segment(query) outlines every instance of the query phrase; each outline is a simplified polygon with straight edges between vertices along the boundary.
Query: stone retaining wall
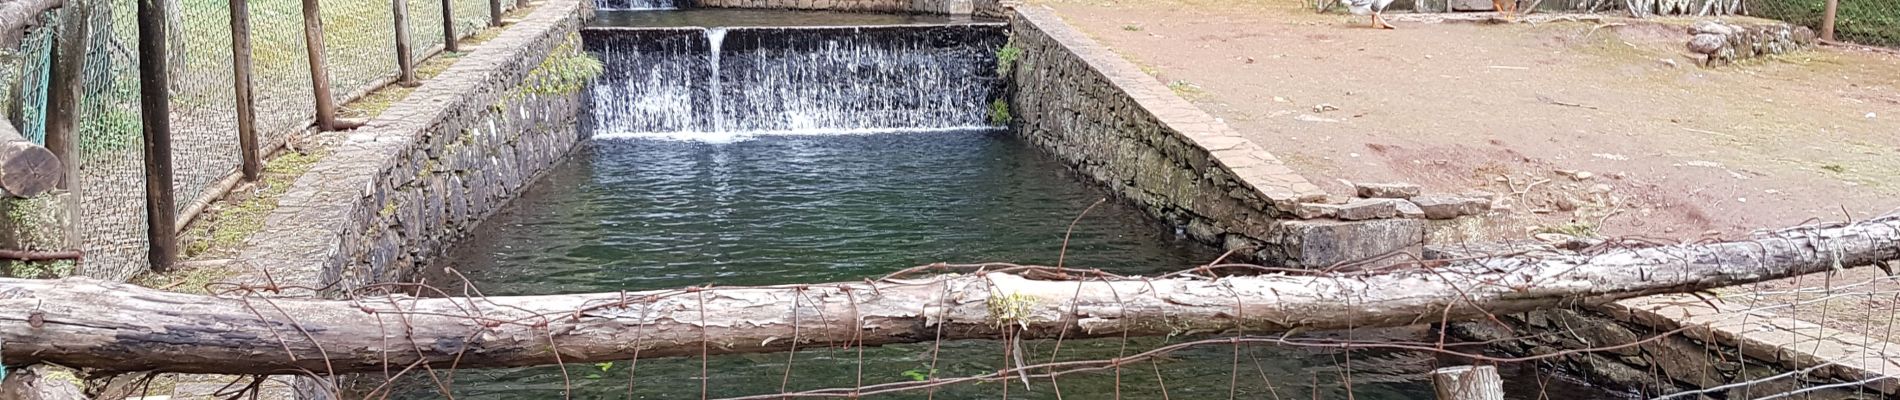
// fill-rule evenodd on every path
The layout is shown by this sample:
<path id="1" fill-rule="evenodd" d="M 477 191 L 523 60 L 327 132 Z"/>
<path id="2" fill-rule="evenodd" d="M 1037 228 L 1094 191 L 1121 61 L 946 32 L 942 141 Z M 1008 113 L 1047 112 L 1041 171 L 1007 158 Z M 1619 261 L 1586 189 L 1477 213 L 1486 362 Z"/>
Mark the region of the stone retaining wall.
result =
<path id="1" fill-rule="evenodd" d="M 1447 332 L 1466 340 L 1493 342 L 1492 348 L 1516 356 L 1553 356 L 1544 361 L 1603 385 L 1641 393 L 1648 397 L 1706 390 L 1707 398 L 1750 399 L 1801 392 L 1800 399 L 1879 399 L 1900 394 L 1900 379 L 1889 374 L 1888 361 L 1900 355 L 1900 349 L 1886 350 L 1884 342 L 1802 321 L 1746 309 L 1742 306 L 1685 295 L 1670 295 L 1635 299 L 1593 307 L 1548 310 L 1498 317 L 1503 326 L 1488 321 L 1451 324 Z M 1680 329 L 1681 333 L 1656 337 Z"/>
<path id="2" fill-rule="evenodd" d="M 512 198 L 532 180 L 564 157 L 582 139 L 575 126 L 580 99 L 577 84 L 571 92 L 561 85 L 566 61 L 580 54 L 577 30 L 591 11 L 582 0 L 544 0 L 531 14 L 473 51 L 362 128 L 344 134 L 343 143 L 293 184 L 265 223 L 266 231 L 252 237 L 235 261 L 244 269 L 268 268 L 277 283 L 341 290 L 403 279 Z"/>
<path id="3" fill-rule="evenodd" d="M 1691 37 L 1686 47 L 1698 56 L 1702 65 L 1711 66 L 1728 64 L 1736 61 L 1781 54 L 1811 47 L 1817 40 L 1816 32 L 1804 26 L 1796 26 L 1782 22 L 1763 23 L 1727 22 L 1712 20 L 1697 21 L 1688 31 Z"/>
<path id="4" fill-rule="evenodd" d="M 1328 219 L 1300 220 L 1292 213 L 1304 203 L 1325 202 L 1325 194 L 1258 145 L 1185 100 L 1117 54 L 1061 21 L 1052 11 L 1039 7 L 1016 7 L 1010 23 L 1012 41 L 999 57 L 999 68 L 1008 68 L 1009 91 L 1007 112 L 1016 131 L 1033 144 L 1057 155 L 1068 164 L 1154 215 L 1181 228 L 1188 236 L 1264 261 L 1291 265 L 1322 266 L 1367 258 L 1422 243 L 1425 225 L 1416 219 L 1386 219 L 1351 221 Z"/>

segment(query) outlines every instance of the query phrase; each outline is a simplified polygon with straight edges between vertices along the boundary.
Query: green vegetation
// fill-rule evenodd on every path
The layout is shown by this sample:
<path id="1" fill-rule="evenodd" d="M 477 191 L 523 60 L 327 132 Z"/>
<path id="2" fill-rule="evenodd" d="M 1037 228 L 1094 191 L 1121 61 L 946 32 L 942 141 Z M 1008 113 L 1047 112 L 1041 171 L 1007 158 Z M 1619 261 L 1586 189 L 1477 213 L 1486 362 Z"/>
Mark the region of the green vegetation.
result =
<path id="1" fill-rule="evenodd" d="M 251 187 L 246 197 L 241 199 L 227 199 L 219 204 L 214 213 L 201 216 L 184 235 L 184 256 L 189 259 L 209 255 L 230 255 L 251 236 L 262 229 L 266 218 L 293 182 L 320 159 L 322 154 L 289 152 L 281 155 L 267 162 L 262 179 Z M 235 196 L 245 191 L 234 191 Z"/>
<path id="2" fill-rule="evenodd" d="M 1121 30 L 1132 32 L 1141 31 L 1144 30 L 1142 26 L 1131 24 L 1121 26 Z"/>
<path id="3" fill-rule="evenodd" d="M 590 54 L 581 50 L 581 41 L 578 34 L 570 34 L 558 47 L 524 78 L 513 94 L 517 96 L 530 95 L 575 93 L 585 88 L 587 83 L 604 72 L 604 64 Z"/>
<path id="4" fill-rule="evenodd" d="M 1176 80 L 1168 83 L 1167 85 L 1171 91 L 1184 98 L 1189 99 L 1195 99 L 1205 94 L 1205 91 L 1197 85 L 1183 80 Z"/>
<path id="5" fill-rule="evenodd" d="M 1014 120 L 1010 112 L 1008 104 L 1005 99 L 999 98 L 991 102 L 989 115 L 991 123 L 995 125 L 1006 125 Z"/>
<path id="6" fill-rule="evenodd" d="M 1839 1 L 1836 28 L 1838 38 L 1845 41 L 1876 46 L 1900 46 L 1900 2 L 1867 0 L 1857 1 Z M 1746 7 L 1752 15 L 1781 20 L 1810 27 L 1819 31 L 1826 0 L 1748 0 Z"/>
<path id="7" fill-rule="evenodd" d="M 1567 235 L 1580 238 L 1594 238 L 1599 236 L 1598 225 L 1586 222 L 1573 221 L 1568 223 L 1552 226 L 1546 226 L 1538 228 L 1534 233 L 1553 233 Z"/>
<path id="8" fill-rule="evenodd" d="M 1023 49 L 1017 46 L 1013 35 L 997 53 L 997 65 L 996 70 L 998 76 L 1007 76 L 1011 71 L 1015 63 L 1019 60 L 1023 53 Z"/>

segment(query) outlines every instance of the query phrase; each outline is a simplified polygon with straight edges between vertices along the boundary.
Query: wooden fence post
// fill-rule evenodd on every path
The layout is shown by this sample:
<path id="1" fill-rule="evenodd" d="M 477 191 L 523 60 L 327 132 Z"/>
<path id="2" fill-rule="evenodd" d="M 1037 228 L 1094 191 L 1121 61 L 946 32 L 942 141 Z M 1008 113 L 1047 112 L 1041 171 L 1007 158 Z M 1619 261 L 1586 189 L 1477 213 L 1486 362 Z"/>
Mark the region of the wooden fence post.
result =
<path id="1" fill-rule="evenodd" d="M 167 4 L 164 0 L 138 0 L 137 5 L 137 18 L 141 111 L 143 125 L 146 204 L 149 246 L 148 260 L 153 271 L 165 272 L 170 270 L 177 253 L 174 192 L 169 113 L 169 76 L 167 68 L 167 25 L 165 20 Z"/>
<path id="2" fill-rule="evenodd" d="M 409 8 L 406 0 L 391 0 L 392 12 L 395 28 L 396 49 L 399 69 L 399 76 L 397 84 L 408 87 L 412 87 L 418 85 L 413 59 L 412 44 L 409 28 Z"/>
<path id="3" fill-rule="evenodd" d="M 1502 381 L 1495 366 L 1458 366 L 1437 369 L 1432 374 L 1433 384 L 1438 400 L 1503 400 Z"/>
<path id="4" fill-rule="evenodd" d="M 1820 35 L 1822 40 L 1829 41 L 1836 41 L 1836 25 L 1839 0 L 1827 0 L 1824 7 L 1822 18 Z"/>
<path id="5" fill-rule="evenodd" d="M 441 0 L 441 6 L 443 14 L 444 51 L 453 52 L 460 51 L 455 30 L 455 26 L 452 0 Z"/>
<path id="6" fill-rule="evenodd" d="M 255 117 L 252 69 L 252 52 L 249 17 L 248 0 L 229 0 L 230 22 L 232 41 L 234 85 L 235 95 L 234 100 L 240 149 L 242 175 L 245 181 L 256 181 L 261 177 L 263 155 L 257 136 L 255 125 Z"/>
<path id="7" fill-rule="evenodd" d="M 67 215 L 77 219 L 80 202 L 78 132 L 79 101 L 83 86 L 82 78 L 86 51 L 90 36 L 90 0 L 69 0 L 62 5 L 59 40 L 55 47 L 49 80 L 48 105 L 45 145 L 60 160 L 65 172 L 57 188 L 66 190 L 68 198 L 64 205 Z M 77 249 L 82 244 L 76 227 L 68 226 L 64 239 L 68 249 Z"/>
<path id="8" fill-rule="evenodd" d="M 494 27 L 498 27 L 502 25 L 503 5 L 501 0 L 489 0 L 489 26 Z"/>
<path id="9" fill-rule="evenodd" d="M 313 92 L 315 98 L 316 118 L 319 129 L 327 131 L 336 129 L 336 106 L 331 92 L 330 78 L 324 53 L 324 35 L 319 0 L 302 0 L 302 10 L 304 22 L 304 33 L 311 72 Z"/>

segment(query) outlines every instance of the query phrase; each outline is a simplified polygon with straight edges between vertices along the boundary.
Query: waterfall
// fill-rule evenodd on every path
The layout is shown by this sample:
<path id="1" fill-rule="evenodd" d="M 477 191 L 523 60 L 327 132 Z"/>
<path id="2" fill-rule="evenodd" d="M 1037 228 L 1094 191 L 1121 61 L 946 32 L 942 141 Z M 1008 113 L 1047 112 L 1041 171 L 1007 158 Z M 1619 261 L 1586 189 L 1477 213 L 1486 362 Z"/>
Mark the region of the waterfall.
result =
<path id="1" fill-rule="evenodd" d="M 596 9 L 604 11 L 639 10 L 673 10 L 681 8 L 676 0 L 595 0 Z"/>
<path id="2" fill-rule="evenodd" d="M 707 54 L 709 60 L 711 76 L 707 79 L 711 94 L 710 102 L 713 128 L 713 132 L 727 132 L 724 127 L 724 115 L 722 111 L 725 97 L 721 87 L 723 76 L 721 65 L 721 46 L 726 34 L 726 29 L 715 27 L 706 30 L 706 37 L 710 48 Z"/>
<path id="3" fill-rule="evenodd" d="M 655 136 L 682 137 L 790 133 L 803 134 L 982 128 L 988 126 L 988 103 L 996 86 L 995 53 L 1007 38 L 1001 24 L 906 25 L 902 26 L 725 28 L 590 28 L 583 33 L 588 50 L 602 59 L 607 69 L 591 90 L 595 136 Z"/>

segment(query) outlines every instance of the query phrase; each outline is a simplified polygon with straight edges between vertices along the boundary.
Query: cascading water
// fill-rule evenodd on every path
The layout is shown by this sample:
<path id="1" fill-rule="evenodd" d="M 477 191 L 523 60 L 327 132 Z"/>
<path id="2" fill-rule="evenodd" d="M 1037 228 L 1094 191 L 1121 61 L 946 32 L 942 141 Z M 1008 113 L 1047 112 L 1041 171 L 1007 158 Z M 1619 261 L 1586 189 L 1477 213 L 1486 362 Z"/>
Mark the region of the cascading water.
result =
<path id="1" fill-rule="evenodd" d="M 624 10 L 628 11 L 649 10 L 674 10 L 680 8 L 677 0 L 595 0 L 596 9 L 604 11 L 620 11 Z"/>
<path id="2" fill-rule="evenodd" d="M 594 137 L 663 137 L 707 139 L 774 133 L 839 133 L 982 128 L 988 125 L 988 102 L 995 87 L 995 53 L 1006 39 L 1000 24 L 839 27 L 589 29 L 586 33 L 588 48 L 605 62 L 607 70 L 595 84 L 592 95 Z"/>

